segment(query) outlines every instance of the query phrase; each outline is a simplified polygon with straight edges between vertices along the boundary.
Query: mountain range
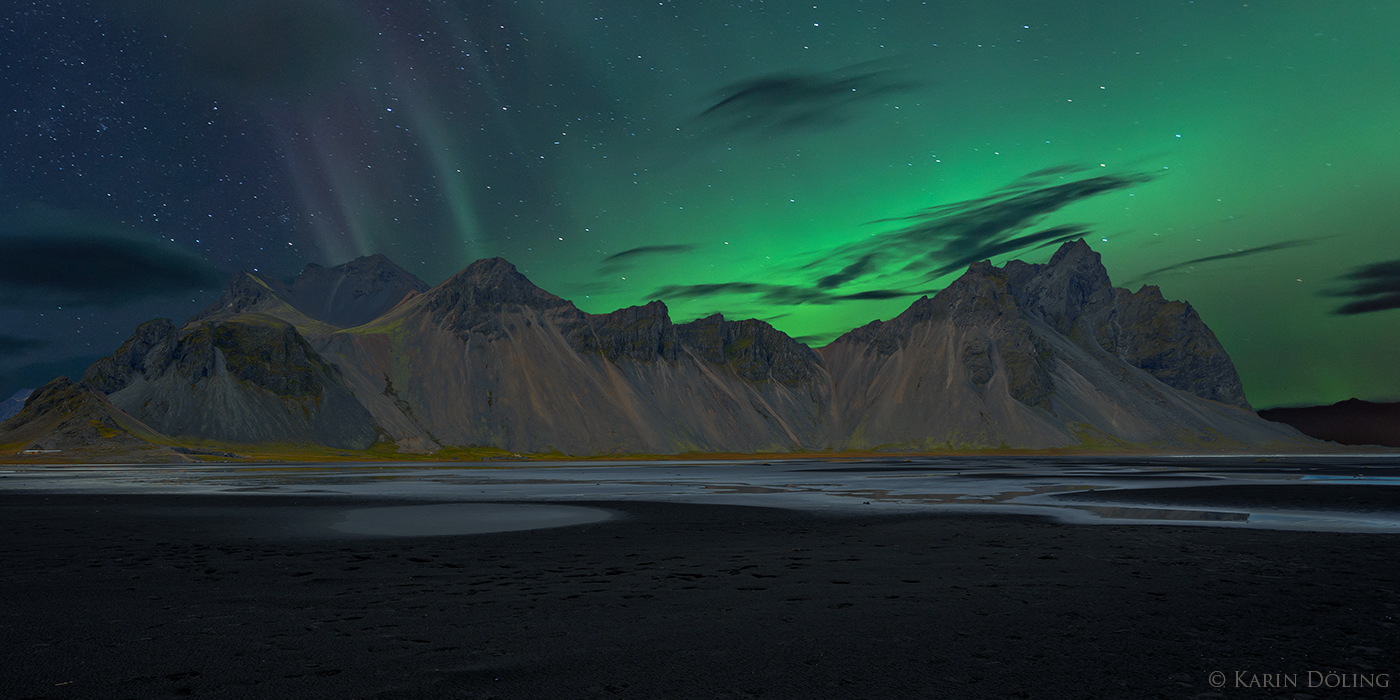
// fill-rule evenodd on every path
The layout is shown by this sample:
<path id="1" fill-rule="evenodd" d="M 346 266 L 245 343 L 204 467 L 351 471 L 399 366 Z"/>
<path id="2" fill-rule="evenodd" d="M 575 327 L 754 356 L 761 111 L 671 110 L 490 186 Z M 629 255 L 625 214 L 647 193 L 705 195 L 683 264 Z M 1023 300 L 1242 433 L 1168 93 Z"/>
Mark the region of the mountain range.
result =
<path id="1" fill-rule="evenodd" d="M 429 454 L 447 448 L 495 448 L 520 453 L 585 455 L 1026 449 L 1139 449 L 1174 452 L 1317 449 L 1317 444 L 1288 426 L 1262 420 L 1252 411 L 1229 355 L 1189 303 L 1165 300 L 1155 286 L 1133 292 L 1113 286 L 1099 256 L 1082 240 L 1063 244 L 1045 264 L 978 262 L 934 297 L 922 297 L 894 319 L 872 322 L 814 350 L 760 320 L 729 320 L 718 314 L 677 325 L 661 301 L 594 315 L 536 286 L 503 258 L 480 260 L 433 288 L 380 255 L 332 267 L 310 265 L 289 284 L 247 271 L 236 275 L 218 301 L 181 326 L 161 318 L 142 325 L 112 356 L 94 363 L 77 383 L 62 378 L 34 392 L 19 415 L 0 425 L 0 444 L 35 449 L 89 449 L 107 439 L 57 415 L 93 414 L 88 421 L 154 446 L 190 443 L 309 444 L 344 450 L 384 449 Z"/>

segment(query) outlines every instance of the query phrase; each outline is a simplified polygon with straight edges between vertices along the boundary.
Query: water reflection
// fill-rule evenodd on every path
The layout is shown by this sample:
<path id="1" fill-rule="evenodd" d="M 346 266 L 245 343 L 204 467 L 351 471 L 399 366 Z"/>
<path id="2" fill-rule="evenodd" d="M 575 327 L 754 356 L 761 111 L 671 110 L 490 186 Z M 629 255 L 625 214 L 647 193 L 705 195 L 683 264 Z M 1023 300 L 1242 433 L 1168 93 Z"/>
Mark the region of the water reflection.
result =
<path id="1" fill-rule="evenodd" d="M 659 501 L 767 506 L 831 512 L 1001 512 L 1046 515 L 1074 523 L 1123 523 L 1380 532 L 1400 532 L 1400 492 L 1400 458 L 1368 455 L 1363 458 L 1275 457 L 1193 458 L 921 458 L 855 461 L 595 463 L 429 464 L 424 463 L 159 467 L 0 467 L 0 491 L 273 493 L 405 498 L 442 502 L 486 501 L 559 507 L 566 501 Z M 466 527 L 461 505 L 454 511 L 415 511 L 417 519 L 438 522 L 443 527 Z M 1261 490 L 1266 496 L 1244 503 L 1224 495 L 1231 488 Z M 499 509 L 488 520 L 501 524 L 529 520 Z M 1369 488 L 1352 503 L 1328 490 Z M 395 517 L 387 512 L 375 527 L 388 527 Z"/>
<path id="2" fill-rule="evenodd" d="M 601 522 L 614 518 L 614 514 L 604 509 L 560 505 L 471 503 L 441 504 L 351 509 L 344 512 L 341 520 L 328 526 L 334 531 L 347 534 L 390 536 L 431 536 L 476 534 L 552 528 Z"/>
<path id="3" fill-rule="evenodd" d="M 1250 513 L 1218 511 L 1106 506 L 1066 506 L 1091 513 L 1101 518 L 1121 520 L 1224 522 L 1245 522 L 1250 520 Z"/>

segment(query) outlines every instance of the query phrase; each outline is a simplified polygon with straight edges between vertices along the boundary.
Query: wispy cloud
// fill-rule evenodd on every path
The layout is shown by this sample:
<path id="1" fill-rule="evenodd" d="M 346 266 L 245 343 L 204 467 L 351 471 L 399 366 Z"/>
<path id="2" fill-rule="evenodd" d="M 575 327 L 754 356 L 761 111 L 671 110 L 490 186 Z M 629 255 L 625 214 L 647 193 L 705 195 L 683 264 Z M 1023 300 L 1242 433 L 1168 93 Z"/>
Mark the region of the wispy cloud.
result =
<path id="1" fill-rule="evenodd" d="M 1400 260 L 1393 260 L 1359 267 L 1341 278 L 1354 283 L 1347 289 L 1323 292 L 1324 296 L 1351 298 L 1355 300 L 1335 309 L 1333 313 L 1339 315 L 1354 315 L 1400 308 Z"/>
<path id="2" fill-rule="evenodd" d="M 853 118 L 859 108 L 886 96 L 916 89 L 920 84 L 905 77 L 905 68 L 890 61 L 872 61 L 821 73 L 776 73 L 730 84 L 719 91 L 715 101 L 695 118 L 695 123 L 701 131 L 718 135 L 730 135 L 745 132 L 780 134 L 802 129 L 819 129 L 842 125 Z"/>
<path id="3" fill-rule="evenodd" d="M 1297 239 L 1220 254 L 1197 258 L 1169 265 L 1149 271 L 1138 277 L 1136 281 L 1187 268 L 1199 264 L 1246 257 L 1314 244 L 1319 241 L 1331 237 L 1323 237 L 1312 239 Z"/>
<path id="4" fill-rule="evenodd" d="M 603 259 L 599 267 L 600 272 L 609 275 L 635 264 L 646 258 L 656 256 L 681 255 L 695 251 L 697 246 L 686 244 L 671 244 L 665 245 L 640 246 L 610 255 Z"/>
<path id="5" fill-rule="evenodd" d="M 853 258 L 871 253 L 907 260 L 914 266 L 924 266 L 930 280 L 959 270 L 974 262 L 1006 254 L 1071 240 L 1087 235 L 1088 227 L 1081 225 L 1062 225 L 1037 231 L 1030 231 L 1048 216 L 1070 205 L 1109 193 L 1130 188 L 1153 180 L 1157 176 L 1145 173 L 1108 174 L 1061 182 L 1052 181 L 1083 169 L 1070 166 L 1061 166 L 1031 173 L 1008 186 L 981 198 L 935 207 L 907 216 L 872 223 L 905 223 L 903 227 L 835 252 L 837 257 Z"/>
<path id="6" fill-rule="evenodd" d="M 46 346 L 49 342 L 41 340 L 5 335 L 0 335 L 0 356 L 15 356 L 22 355 L 31 350 Z"/>
<path id="7" fill-rule="evenodd" d="M 643 246 L 630 249 L 608 256 L 603 260 L 603 264 L 615 264 L 635 259 L 647 255 L 670 254 L 681 254 L 694 251 L 697 246 L 685 244 L 677 244 L 675 245 L 665 245 Z"/>
<path id="8" fill-rule="evenodd" d="M 651 296 L 666 300 L 685 300 L 730 295 L 755 295 L 757 302 L 775 305 L 794 305 L 809 304 L 828 305 L 844 301 L 899 298 L 932 294 L 938 290 L 922 289 L 916 290 L 882 289 L 868 290 L 846 294 L 831 294 L 818 287 L 739 282 L 686 285 L 667 285 L 655 290 Z"/>
<path id="9" fill-rule="evenodd" d="M 1148 182 L 1157 176 L 1144 173 L 1088 175 L 1089 167 L 1062 165 L 1035 171 L 983 197 L 932 207 L 906 215 L 870 222 L 889 229 L 872 235 L 861 235 L 858 241 L 797 257 L 789 268 L 772 270 L 771 278 L 785 283 L 737 281 L 666 285 L 653 291 L 653 297 L 675 301 L 722 296 L 748 297 L 740 302 L 767 305 L 834 304 L 844 302 L 904 298 L 936 293 L 930 283 L 948 274 L 961 271 L 973 262 L 1039 249 L 1090 235 L 1086 225 L 1066 224 L 1042 227 L 1045 218 L 1069 205 Z"/>
<path id="10" fill-rule="evenodd" d="M 868 253 L 836 273 L 823 277 L 816 282 L 816 287 L 823 290 L 832 289 L 861 276 L 871 269 L 876 257 L 876 253 Z"/>
<path id="11" fill-rule="evenodd" d="M 758 282 L 751 279 L 663 285 L 649 295 L 673 304 L 700 299 L 724 299 L 706 302 L 701 306 L 756 310 L 776 306 L 827 305 L 908 298 L 935 294 L 941 289 L 933 286 L 941 277 L 961 271 L 974 262 L 1025 253 L 1092 235 L 1089 224 L 1047 224 L 1045 219 L 1071 205 L 1154 181 L 1161 174 L 1144 172 L 1111 173 L 1079 165 L 1058 165 L 1033 172 L 983 196 L 869 222 L 883 231 L 852 231 L 852 242 L 793 256 L 783 265 L 767 268 Z M 650 254 L 691 252 L 679 246 L 648 246 L 612 255 L 604 263 Z M 828 342 L 839 334 L 832 331 L 796 338 L 814 346 Z"/>
<path id="12" fill-rule="evenodd" d="M 54 300 L 73 305 L 116 305 L 142 298 L 170 295 L 219 286 L 225 276 L 207 261 L 180 247 L 130 230 L 115 223 L 68 212 L 36 207 L 0 229 L 0 300 L 10 303 Z"/>

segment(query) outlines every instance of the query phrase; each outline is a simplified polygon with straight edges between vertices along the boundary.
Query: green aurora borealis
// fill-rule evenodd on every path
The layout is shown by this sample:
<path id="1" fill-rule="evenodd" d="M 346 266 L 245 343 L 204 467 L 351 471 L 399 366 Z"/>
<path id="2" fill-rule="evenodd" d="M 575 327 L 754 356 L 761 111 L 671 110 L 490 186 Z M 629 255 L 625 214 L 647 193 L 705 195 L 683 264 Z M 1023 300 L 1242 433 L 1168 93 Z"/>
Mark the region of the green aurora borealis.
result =
<path id="1" fill-rule="evenodd" d="M 840 0 L 831 2 L 430 2 L 391 12 L 326 1 L 293 3 L 313 18 L 329 11 L 349 19 L 331 35 L 311 30 L 193 51 L 211 20 L 141 7 L 121 10 L 130 27 L 184 27 L 186 65 L 169 77 L 268 125 L 257 132 L 283 156 L 254 170 L 293 208 L 268 224 L 282 243 L 198 245 L 176 233 L 159 232 L 223 268 L 255 267 L 290 276 L 308 259 L 327 265 L 380 251 L 433 284 L 480 257 L 503 255 L 539 285 L 596 314 L 662 297 L 677 322 L 714 313 L 761 318 L 814 346 L 875 318 L 888 319 L 960 273 L 927 274 L 990 242 L 1004 243 L 992 260 L 1046 261 L 1056 246 L 1019 245 L 1016 237 L 1047 230 L 1082 231 L 1119 286 L 1159 285 L 1167 298 L 1189 300 L 1231 352 L 1254 407 L 1400 398 L 1400 310 L 1336 315 L 1354 270 L 1400 257 L 1400 65 L 1394 39 L 1400 4 L 1387 2 L 945 2 Z M 1113 185 L 1008 215 L 1006 195 L 975 211 L 971 227 L 900 237 L 923 211 L 984 198 L 1018 181 L 1031 193 L 1097 177 Z M 122 220 L 154 232 L 160 227 L 122 214 Z"/>

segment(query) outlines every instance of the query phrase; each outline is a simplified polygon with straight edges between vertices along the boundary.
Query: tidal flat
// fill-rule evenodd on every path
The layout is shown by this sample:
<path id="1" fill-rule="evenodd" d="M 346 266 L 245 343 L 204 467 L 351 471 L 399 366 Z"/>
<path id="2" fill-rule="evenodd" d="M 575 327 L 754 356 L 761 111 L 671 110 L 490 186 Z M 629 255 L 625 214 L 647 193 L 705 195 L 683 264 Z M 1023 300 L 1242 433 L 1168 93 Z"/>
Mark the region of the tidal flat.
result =
<path id="1" fill-rule="evenodd" d="M 1242 458 L 892 460 L 831 462 L 557 465 L 485 469 L 407 465 L 158 468 L 85 466 L 8 468 L 0 473 L 0 592 L 8 603 L 0 625 L 1 695 L 8 697 L 588 698 L 1155 697 L 1397 697 L 1397 562 L 1400 552 L 1400 491 L 1393 457 L 1258 457 Z M 1308 687 L 1310 679 L 1334 677 L 1360 687 Z"/>

